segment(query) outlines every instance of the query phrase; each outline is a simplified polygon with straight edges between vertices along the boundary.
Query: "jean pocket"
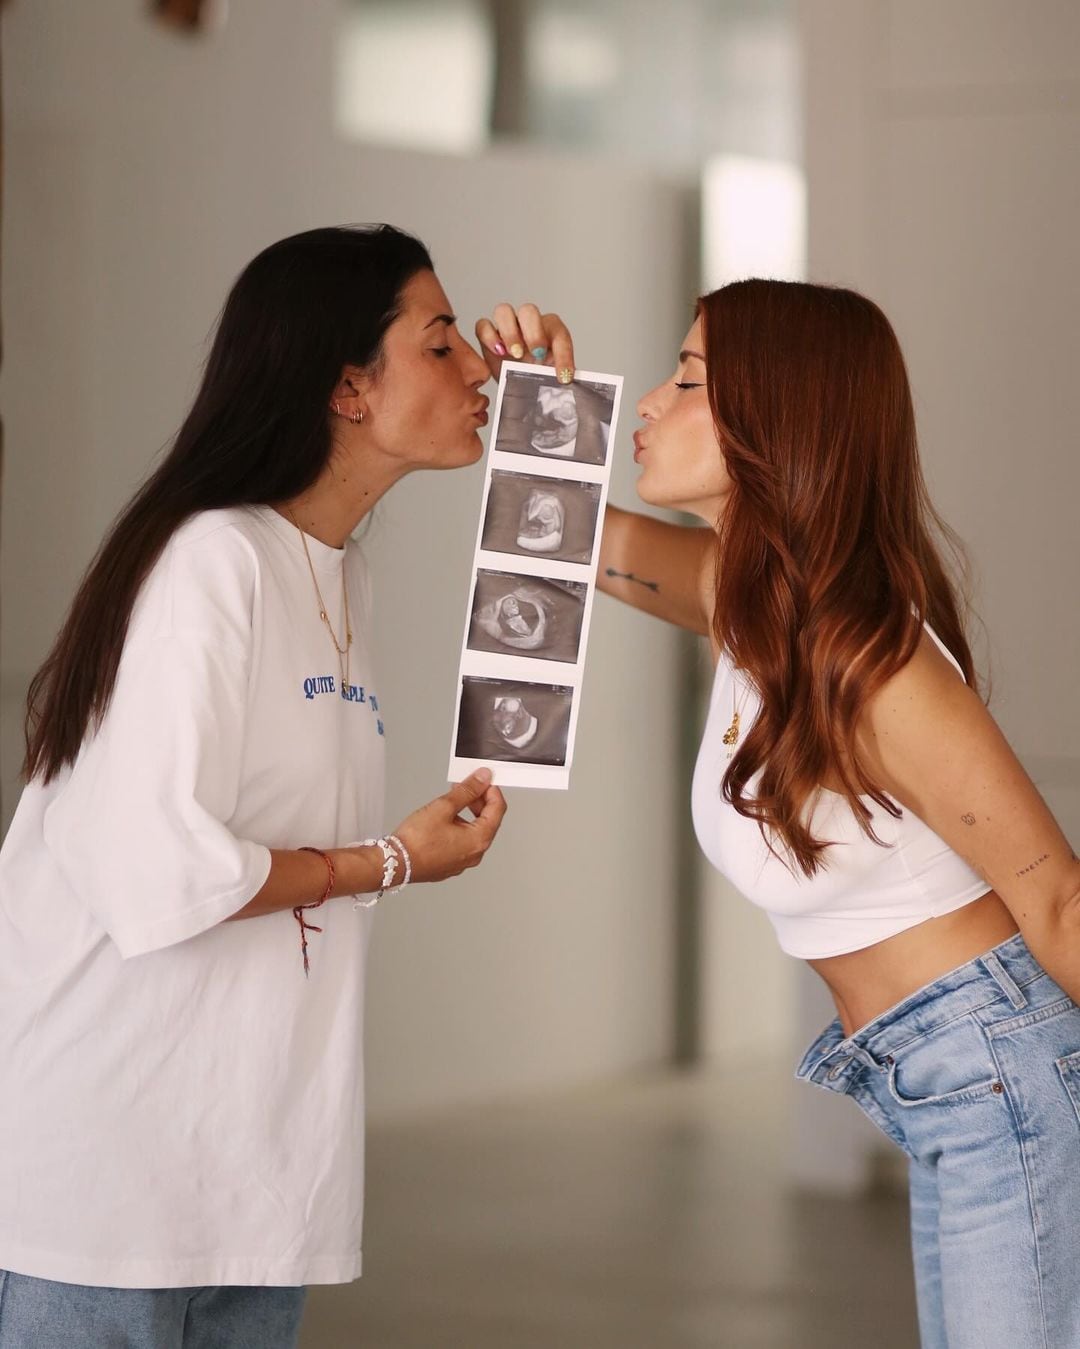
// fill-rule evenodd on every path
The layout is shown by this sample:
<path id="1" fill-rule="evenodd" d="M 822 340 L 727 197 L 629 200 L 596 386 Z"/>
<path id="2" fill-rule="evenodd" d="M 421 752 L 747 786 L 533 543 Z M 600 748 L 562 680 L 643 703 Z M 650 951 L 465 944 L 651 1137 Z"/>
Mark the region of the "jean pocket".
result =
<path id="1" fill-rule="evenodd" d="M 1056 1062 L 1056 1066 L 1066 1091 L 1069 1096 L 1080 1124 L 1080 1051 L 1059 1058 Z"/>
<path id="2" fill-rule="evenodd" d="M 920 1095 L 911 1095 L 906 1087 L 899 1082 L 895 1066 L 890 1072 L 888 1080 L 889 1091 L 895 1101 L 903 1107 L 963 1105 L 982 1100 L 992 1100 L 995 1096 L 1003 1094 L 1004 1087 L 1000 1080 L 995 1077 L 969 1086 L 938 1094 Z"/>
<path id="3" fill-rule="evenodd" d="M 887 1083 L 891 1096 L 900 1106 L 961 1105 L 980 1100 L 991 1100 L 1004 1091 L 987 1036 L 980 1024 L 970 1017 L 963 1018 L 919 1037 L 898 1049 L 885 1060 L 888 1071 Z"/>

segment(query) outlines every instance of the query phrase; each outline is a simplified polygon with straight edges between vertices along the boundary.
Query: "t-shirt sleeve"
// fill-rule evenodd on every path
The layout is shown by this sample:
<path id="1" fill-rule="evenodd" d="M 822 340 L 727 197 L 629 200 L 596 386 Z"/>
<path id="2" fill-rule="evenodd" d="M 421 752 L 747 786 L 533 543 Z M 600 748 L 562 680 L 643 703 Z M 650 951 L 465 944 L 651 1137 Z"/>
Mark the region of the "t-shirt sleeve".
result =
<path id="1" fill-rule="evenodd" d="M 189 939 L 241 909 L 261 888 L 271 867 L 268 848 L 235 836 L 227 823 L 235 813 L 241 776 L 253 634 L 251 614 L 255 559 L 211 539 L 172 549 L 150 576 L 133 616 L 111 702 L 100 728 L 87 739 L 68 777 L 47 809 L 44 822 L 45 843 L 65 877 L 126 958 Z"/>

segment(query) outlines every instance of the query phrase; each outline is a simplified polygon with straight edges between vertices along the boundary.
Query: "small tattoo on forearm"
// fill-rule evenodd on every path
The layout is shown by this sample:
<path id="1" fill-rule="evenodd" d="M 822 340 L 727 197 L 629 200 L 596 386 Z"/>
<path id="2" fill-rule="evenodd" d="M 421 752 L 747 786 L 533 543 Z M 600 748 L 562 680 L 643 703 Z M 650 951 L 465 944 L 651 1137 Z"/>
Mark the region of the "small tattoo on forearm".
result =
<path id="1" fill-rule="evenodd" d="M 1022 876 L 1034 870 L 1044 862 L 1049 859 L 1050 854 L 1044 854 L 1028 865 L 1016 872 L 1017 877 Z"/>
<path id="2" fill-rule="evenodd" d="M 976 822 L 976 816 L 969 812 L 961 815 L 962 822 L 969 826 L 973 826 Z"/>
<path id="3" fill-rule="evenodd" d="M 631 573 L 622 573 L 610 567 L 606 569 L 606 575 L 610 578 L 624 579 L 638 584 L 653 591 L 655 593 L 659 593 L 659 583 L 654 581 L 647 581 L 642 579 Z"/>

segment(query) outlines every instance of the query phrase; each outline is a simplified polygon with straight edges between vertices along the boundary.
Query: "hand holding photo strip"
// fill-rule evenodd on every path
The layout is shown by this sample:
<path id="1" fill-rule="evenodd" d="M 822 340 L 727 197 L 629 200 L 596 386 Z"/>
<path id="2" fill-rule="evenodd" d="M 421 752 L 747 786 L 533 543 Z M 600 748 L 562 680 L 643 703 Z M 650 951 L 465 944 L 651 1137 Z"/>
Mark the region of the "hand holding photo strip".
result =
<path id="1" fill-rule="evenodd" d="M 580 704 L 599 550 L 622 387 L 622 376 L 578 371 L 571 385 L 560 384 L 555 369 L 506 361 L 497 392 L 464 629 L 448 777 L 456 781 L 481 767 L 491 768 L 496 785 L 568 788 Z"/>

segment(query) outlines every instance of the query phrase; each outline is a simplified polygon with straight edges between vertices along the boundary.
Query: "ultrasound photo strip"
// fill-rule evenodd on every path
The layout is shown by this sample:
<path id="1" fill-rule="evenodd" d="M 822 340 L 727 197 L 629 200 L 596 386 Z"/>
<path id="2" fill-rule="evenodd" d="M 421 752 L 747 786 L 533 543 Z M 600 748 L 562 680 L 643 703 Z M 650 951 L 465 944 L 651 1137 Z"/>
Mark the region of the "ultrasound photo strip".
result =
<path id="1" fill-rule="evenodd" d="M 605 507 L 622 390 L 622 377 L 581 371 L 570 386 L 559 385 L 554 369 L 507 361 L 503 367 L 496 399 L 463 637 L 449 771 L 455 781 L 481 766 L 491 767 L 497 785 L 567 789 L 572 764 Z"/>

